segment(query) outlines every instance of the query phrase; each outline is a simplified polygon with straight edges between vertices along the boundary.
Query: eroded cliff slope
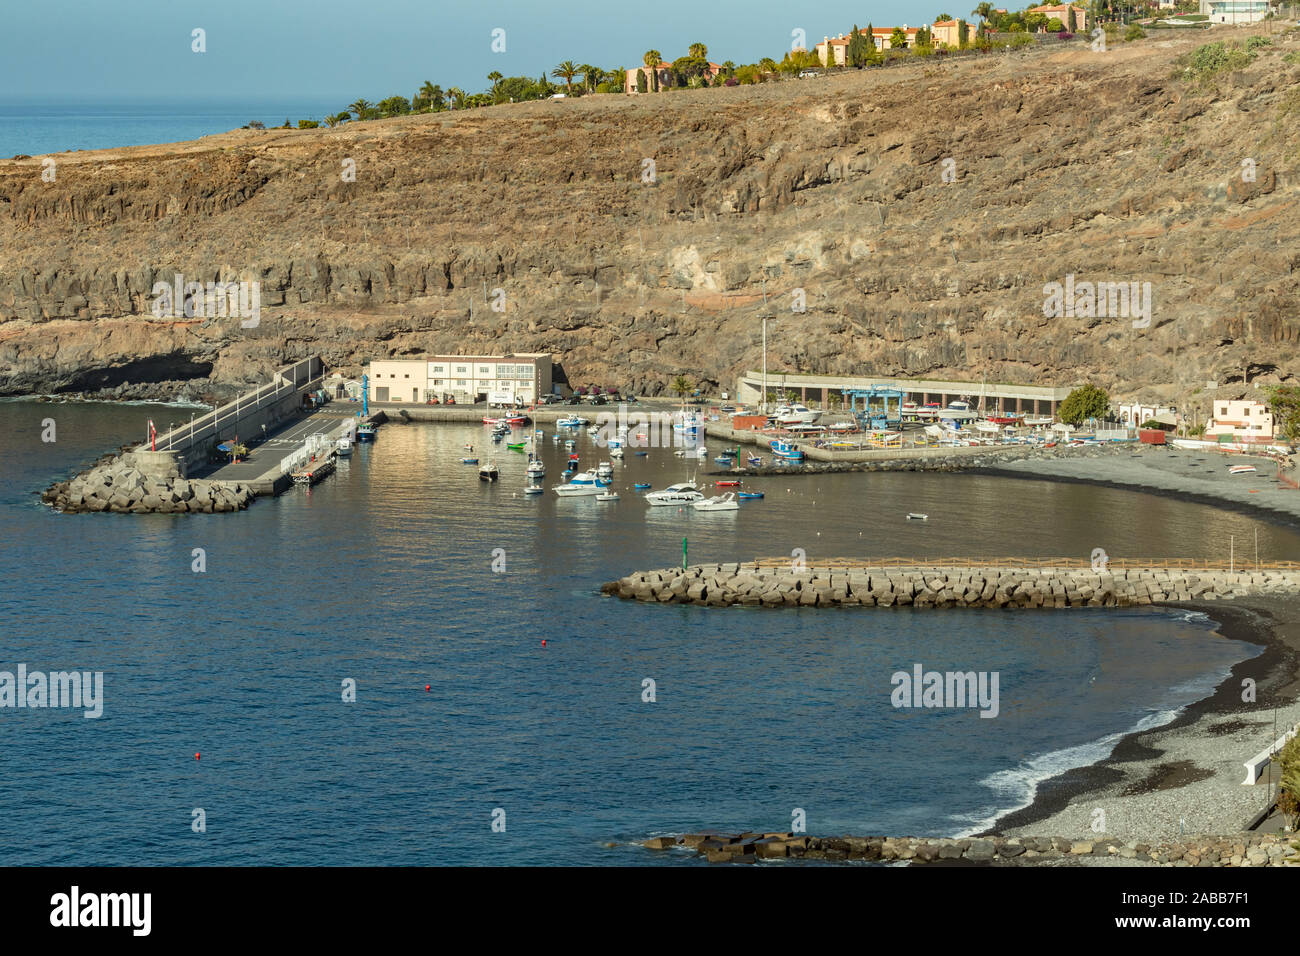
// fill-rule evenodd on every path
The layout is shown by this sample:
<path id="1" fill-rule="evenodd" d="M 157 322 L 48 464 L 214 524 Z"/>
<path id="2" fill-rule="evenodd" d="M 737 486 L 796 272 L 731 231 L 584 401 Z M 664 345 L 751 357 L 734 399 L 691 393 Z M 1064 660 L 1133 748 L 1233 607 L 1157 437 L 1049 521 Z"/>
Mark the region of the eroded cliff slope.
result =
<path id="1" fill-rule="evenodd" d="M 1061 385 L 1089 379 L 1121 393 L 1182 400 L 1207 382 L 1279 382 L 1297 373 L 1300 240 L 1294 176 L 1299 69 L 1282 58 L 1300 43 L 1279 35 L 1246 70 L 1200 89 L 1175 76 L 1177 59 L 1206 37 L 1130 43 L 1101 55 L 1082 45 L 1028 54 L 922 62 L 842 76 L 751 87 L 510 105 L 463 113 L 407 117 L 314 131 L 239 131 L 176 145 L 56 155 L 56 182 L 43 182 L 41 157 L 0 161 L 0 394 L 108 389 L 136 395 L 180 385 L 208 394 L 264 378 L 270 369 L 314 352 L 347 373 L 371 359 L 436 351 L 554 351 L 572 383 L 595 381 L 656 393 L 677 373 L 725 387 L 761 361 L 759 316 L 768 300 L 771 369 L 939 377 Z M 179 273 L 189 280 L 260 280 L 261 324 L 245 330 L 237 319 L 155 319 L 152 286 Z M 1119 318 L 1045 317 L 1043 286 L 1070 274 L 1080 281 L 1151 282 L 1154 307 L 1149 328 Z M 1255 161 L 1254 182 L 1242 178 L 1244 159 Z M 801 288 L 807 311 L 792 311 Z"/>

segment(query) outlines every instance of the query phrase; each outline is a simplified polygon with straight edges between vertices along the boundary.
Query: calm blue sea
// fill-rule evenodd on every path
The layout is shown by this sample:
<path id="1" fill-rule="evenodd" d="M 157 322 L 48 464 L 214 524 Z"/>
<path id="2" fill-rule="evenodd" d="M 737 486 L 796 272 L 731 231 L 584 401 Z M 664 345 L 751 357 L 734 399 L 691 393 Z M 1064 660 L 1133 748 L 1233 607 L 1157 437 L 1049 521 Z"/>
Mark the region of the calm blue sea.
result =
<path id="1" fill-rule="evenodd" d="M 92 98 L 82 102 L 13 100 L 0 97 L 0 158 L 19 154 L 34 155 L 77 149 L 100 149 L 184 141 L 239 128 L 256 119 L 269 127 L 282 125 L 287 118 L 295 127 L 299 119 L 322 121 L 326 115 L 344 110 L 348 101 L 320 98 L 273 100 L 217 101 L 213 100 L 133 102 L 103 102 Z"/>
<path id="2" fill-rule="evenodd" d="M 599 596 L 599 585 L 631 570 L 678 562 L 686 536 L 692 561 L 783 554 L 1015 554 L 1207 555 L 1224 539 L 1253 533 L 1250 519 L 1180 502 L 1082 486 L 939 474 L 869 474 L 747 480 L 768 495 L 731 514 L 648 509 L 630 486 L 641 479 L 660 487 L 684 476 L 682 463 L 663 450 L 617 467 L 618 503 L 522 496 L 524 457 L 488 445 L 481 427 L 390 424 L 318 487 L 259 502 L 243 514 L 187 517 L 52 514 L 35 495 L 48 483 L 158 422 L 189 415 L 182 408 L 0 401 L 0 606 L 5 610 L 0 668 L 102 670 L 105 714 L 96 721 L 68 711 L 0 709 L 0 854 L 10 864 L 660 864 L 687 860 L 625 845 L 653 834 L 707 828 L 787 830 L 798 808 L 813 833 L 967 833 L 1028 802 L 1041 778 L 1104 757 L 1120 733 L 1166 721 L 1259 648 L 1217 638 L 1203 617 L 1158 611 L 764 610 L 645 606 Z M 974 710 L 895 710 L 890 676 L 913 667 L 999 672 L 1000 716 L 982 720 Z M 466 443 L 499 459 L 503 481 L 486 487 L 458 460 Z M 1296 557 L 1300 544 L 1293 532 L 1260 526 L 1263 557 Z M 542 446 L 555 484 L 563 453 L 548 440 Z M 57 442 L 40 441 L 45 418 L 56 420 Z M 342 702 L 342 681 L 356 681 L 357 702 Z M 206 812 L 206 833 L 191 830 L 194 809 Z M 193 571 L 194 548 L 204 549 L 206 572 Z M 580 437 L 585 466 L 601 455 Z M 491 829 L 495 809 L 505 811 L 505 833 Z M 929 512 L 928 523 L 907 522 L 909 510 Z M 644 680 L 654 680 L 655 702 L 643 701 Z"/>

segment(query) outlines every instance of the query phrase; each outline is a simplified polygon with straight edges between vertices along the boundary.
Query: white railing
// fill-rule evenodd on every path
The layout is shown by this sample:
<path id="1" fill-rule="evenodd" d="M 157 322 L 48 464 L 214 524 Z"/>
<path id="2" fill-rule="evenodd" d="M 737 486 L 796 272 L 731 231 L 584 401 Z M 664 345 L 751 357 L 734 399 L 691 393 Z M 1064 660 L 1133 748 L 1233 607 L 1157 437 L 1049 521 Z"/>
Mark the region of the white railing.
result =
<path id="1" fill-rule="evenodd" d="M 1284 734 L 1267 749 L 1262 751 L 1250 760 L 1245 762 L 1246 777 L 1242 785 L 1254 785 L 1259 781 L 1266 767 L 1268 767 L 1276 753 L 1282 749 L 1300 730 L 1300 723 L 1296 727 Z"/>

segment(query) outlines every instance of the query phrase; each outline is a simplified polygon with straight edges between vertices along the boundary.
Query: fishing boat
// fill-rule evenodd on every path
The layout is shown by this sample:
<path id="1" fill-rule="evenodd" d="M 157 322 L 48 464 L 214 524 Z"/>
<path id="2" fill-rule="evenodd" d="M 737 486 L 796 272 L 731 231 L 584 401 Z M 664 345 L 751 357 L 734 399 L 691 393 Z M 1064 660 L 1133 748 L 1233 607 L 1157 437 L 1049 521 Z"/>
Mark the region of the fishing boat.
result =
<path id="1" fill-rule="evenodd" d="M 545 477 L 546 472 L 545 467 L 541 459 L 533 457 L 529 462 L 526 468 L 526 474 L 529 479 L 540 479 Z"/>
<path id="2" fill-rule="evenodd" d="M 653 506 L 666 506 L 686 504 L 701 500 L 704 496 L 692 480 L 671 485 L 660 491 L 648 493 L 644 499 Z"/>
<path id="3" fill-rule="evenodd" d="M 607 502 L 620 500 L 620 497 L 617 492 L 601 492 L 595 496 L 597 501 L 603 501 Z"/>
<path id="4" fill-rule="evenodd" d="M 523 451 L 526 447 L 527 442 L 523 441 L 518 442 L 507 443 L 507 448 L 516 451 Z"/>
<path id="5" fill-rule="evenodd" d="M 479 465 L 479 458 L 466 458 L 464 457 L 460 459 L 460 463 L 468 465 Z"/>
<path id="6" fill-rule="evenodd" d="M 760 492 L 750 492 L 742 491 L 737 493 L 737 497 L 740 499 L 760 499 L 764 498 L 764 493 Z"/>
<path id="7" fill-rule="evenodd" d="M 570 477 L 567 483 L 553 487 L 553 491 L 559 496 L 563 497 L 582 496 L 594 496 L 601 493 L 601 489 L 597 482 L 596 475 L 592 472 L 586 471 L 579 474 L 575 474 Z"/>
<path id="8" fill-rule="evenodd" d="M 714 482 L 716 487 L 739 487 L 741 483 L 739 480 L 722 480 Z"/>
<path id="9" fill-rule="evenodd" d="M 705 499 L 697 500 L 692 503 L 693 508 L 698 511 L 717 511 L 738 510 L 738 505 L 734 493 L 729 492 L 723 495 Z"/>
<path id="10" fill-rule="evenodd" d="M 762 463 L 761 457 L 753 455 L 749 455 L 747 460 L 749 465 L 752 467 L 759 467 Z"/>
<path id="11" fill-rule="evenodd" d="M 1228 470 L 1230 475 L 1239 475 L 1252 474 L 1256 473 L 1256 467 L 1252 465 L 1237 465 L 1235 466 L 1231 466 Z"/>
<path id="12" fill-rule="evenodd" d="M 581 416 L 568 416 L 559 419 L 556 424 L 560 427 L 571 428 L 579 428 L 584 425 L 589 421 Z"/>
<path id="13" fill-rule="evenodd" d="M 653 486 L 649 483 L 634 483 L 634 489 L 639 490 L 648 490 Z"/>
<path id="14" fill-rule="evenodd" d="M 293 482 L 297 484 L 310 486 L 315 484 L 334 471 L 336 462 L 334 454 L 329 454 L 323 458 L 309 463 L 293 472 L 291 477 Z"/>
<path id="15" fill-rule="evenodd" d="M 378 426 L 370 422 L 365 422 L 360 424 L 357 430 L 357 442 L 374 442 Z"/>
<path id="16" fill-rule="evenodd" d="M 783 460 L 790 461 L 800 461 L 805 458 L 805 454 L 795 443 L 780 439 L 776 439 L 771 442 L 771 450 L 775 456 Z"/>
<path id="17" fill-rule="evenodd" d="M 611 478 L 613 473 L 612 464 L 611 462 L 599 462 L 597 469 L 597 475 L 601 478 Z"/>
<path id="18" fill-rule="evenodd" d="M 348 457 L 351 455 L 353 446 L 352 439 L 348 437 L 343 437 L 338 440 L 337 444 L 336 453 L 341 457 Z"/>
<path id="19" fill-rule="evenodd" d="M 499 476 L 499 472 L 495 462 L 492 461 L 480 466 L 478 476 L 481 481 L 494 482 L 498 480 Z"/>
<path id="20" fill-rule="evenodd" d="M 718 456 L 713 460 L 718 464 L 725 467 L 729 467 L 735 464 L 735 459 L 727 456 Z"/>
<path id="21" fill-rule="evenodd" d="M 907 514 L 907 520 L 928 520 L 928 514 L 911 512 Z"/>

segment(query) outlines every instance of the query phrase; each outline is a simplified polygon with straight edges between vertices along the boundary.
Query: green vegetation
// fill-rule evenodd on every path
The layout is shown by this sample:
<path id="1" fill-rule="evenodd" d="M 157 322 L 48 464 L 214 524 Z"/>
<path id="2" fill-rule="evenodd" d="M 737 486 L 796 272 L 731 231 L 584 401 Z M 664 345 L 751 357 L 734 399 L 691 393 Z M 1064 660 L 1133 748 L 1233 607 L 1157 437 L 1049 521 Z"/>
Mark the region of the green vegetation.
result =
<path id="1" fill-rule="evenodd" d="M 1274 418 L 1277 435 L 1288 441 L 1300 440 L 1300 386 L 1279 386 L 1271 387 L 1269 393 L 1268 404 Z"/>
<path id="2" fill-rule="evenodd" d="M 1126 42 L 1131 42 L 1140 39 L 1145 38 L 1146 34 L 1138 24 L 1135 23 L 1130 25 L 1125 33 L 1124 38 Z"/>
<path id="3" fill-rule="evenodd" d="M 1214 43 L 1205 44 L 1180 58 L 1178 62 L 1182 69 L 1180 76 L 1195 85 L 1207 85 L 1223 74 L 1243 69 L 1252 62 L 1256 55 L 1254 52 L 1234 42 L 1219 41 Z"/>
<path id="4" fill-rule="evenodd" d="M 1065 423 L 1077 426 L 1090 419 L 1102 419 L 1107 413 L 1109 406 L 1108 392 L 1090 383 L 1074 389 L 1061 404 L 1058 409 L 1058 417 Z"/>
<path id="5" fill-rule="evenodd" d="M 1300 735 L 1288 741 L 1275 756 L 1280 772 L 1278 809 L 1287 816 L 1292 830 L 1300 826 Z"/>

